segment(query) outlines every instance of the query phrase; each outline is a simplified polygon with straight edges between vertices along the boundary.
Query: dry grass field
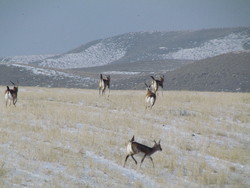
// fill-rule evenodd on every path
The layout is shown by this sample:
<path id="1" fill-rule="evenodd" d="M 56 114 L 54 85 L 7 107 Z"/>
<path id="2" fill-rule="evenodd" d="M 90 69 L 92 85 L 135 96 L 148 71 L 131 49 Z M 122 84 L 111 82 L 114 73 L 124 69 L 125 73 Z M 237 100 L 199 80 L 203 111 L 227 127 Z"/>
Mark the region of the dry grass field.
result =
<path id="1" fill-rule="evenodd" d="M 16 106 L 5 107 L 4 94 L 5 87 L 1 86 L 2 98 L 0 102 L 0 187 L 250 187 L 250 93 L 222 93 L 175 91 L 165 91 L 163 95 L 159 93 L 155 105 L 151 111 L 144 109 L 144 99 L 145 91 L 111 91 L 110 96 L 99 97 L 98 90 L 41 88 L 20 87 Z M 161 139 L 162 152 L 156 152 L 153 156 L 155 168 L 153 168 L 151 161 L 146 159 L 141 167 L 135 164 L 131 157 L 123 169 L 123 165 L 126 154 L 126 144 L 135 134 L 135 140 L 153 147 L 153 141 Z M 140 163 L 141 156 L 134 156 Z"/>

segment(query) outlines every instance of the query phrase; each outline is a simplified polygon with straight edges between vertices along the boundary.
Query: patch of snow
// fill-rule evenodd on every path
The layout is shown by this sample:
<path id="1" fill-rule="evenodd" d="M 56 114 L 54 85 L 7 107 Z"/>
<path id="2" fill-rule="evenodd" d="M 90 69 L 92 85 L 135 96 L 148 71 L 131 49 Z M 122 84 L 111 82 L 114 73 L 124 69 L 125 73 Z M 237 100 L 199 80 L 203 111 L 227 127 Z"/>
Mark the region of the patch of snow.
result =
<path id="1" fill-rule="evenodd" d="M 75 53 L 69 53 L 61 55 L 36 55 L 26 56 L 4 57 L 0 59 L 0 62 L 9 63 L 14 63 L 29 64 L 33 62 L 39 62 L 39 66 L 52 68 L 63 69 L 79 68 L 101 66 L 106 65 L 119 60 L 126 55 L 128 50 L 131 46 L 135 45 L 136 33 L 130 33 L 126 38 L 120 37 L 115 40 L 112 38 L 106 39 L 96 44 L 92 45 L 86 49 L 81 52 Z M 240 51 L 244 50 L 244 44 L 249 43 L 250 39 L 249 36 L 243 33 L 233 33 L 223 37 L 210 40 L 198 46 L 197 41 L 189 41 L 189 44 L 195 45 L 197 47 L 189 48 L 181 48 L 181 46 L 171 49 L 163 45 L 159 46 L 157 52 L 143 52 L 137 55 L 132 58 L 128 58 L 128 62 L 142 61 L 165 60 L 169 59 L 186 60 L 198 60 L 203 59 L 230 52 Z M 168 50 L 176 50 L 173 52 L 168 53 Z M 150 33 L 149 31 L 144 33 Z"/>
<path id="2" fill-rule="evenodd" d="M 160 50 L 168 50 L 168 48 L 166 47 L 159 47 Z"/>
<path id="3" fill-rule="evenodd" d="M 105 65 L 117 60 L 121 58 L 126 54 L 126 50 L 121 45 L 113 43 L 111 43 L 105 44 L 101 42 L 99 43 L 91 46 L 83 52 L 77 53 L 64 54 L 58 58 L 49 58 L 45 60 L 40 63 L 40 66 L 58 68 L 62 69 L 77 68 L 89 67 Z"/>
<path id="4" fill-rule="evenodd" d="M 7 62 L 14 63 L 29 64 L 33 62 L 43 60 L 50 57 L 55 56 L 54 54 L 52 55 L 53 54 L 50 54 L 46 55 L 36 55 L 20 56 L 6 57 L 2 58 L 0 62 Z"/>
<path id="5" fill-rule="evenodd" d="M 81 77 L 76 75 L 62 72 L 50 69 L 41 68 L 29 66 L 17 64 L 11 64 L 11 66 L 14 66 L 24 68 L 24 69 L 32 72 L 33 74 L 38 75 L 42 75 L 56 78 L 57 79 L 70 78 L 74 79 L 80 82 L 87 81 L 91 81 L 95 82 L 95 80 L 88 77 L 84 78 Z"/>
<path id="6" fill-rule="evenodd" d="M 244 50 L 243 45 L 247 40 L 249 40 L 246 35 L 243 35 L 239 33 L 233 33 L 220 39 L 214 39 L 209 41 L 198 47 L 185 49 L 181 49 L 176 52 L 161 55 L 158 57 L 165 59 L 177 59 L 184 60 L 182 59 L 189 60 L 199 60 L 230 52 Z"/>
<path id="7" fill-rule="evenodd" d="M 125 75 L 133 75 L 140 74 L 140 72 L 133 72 L 119 71 L 106 71 L 108 72 L 104 72 L 104 74 L 112 74 Z"/>
<path id="8" fill-rule="evenodd" d="M 16 64 L 11 64 L 12 66 L 24 68 L 24 69 L 32 72 L 33 74 L 38 75 L 52 76 L 65 75 L 65 73 L 60 72 L 53 70 L 46 69 L 42 68 L 33 67 L 24 65 Z"/>
<path id="9" fill-rule="evenodd" d="M 95 162 L 108 165 L 110 170 L 111 168 L 113 171 L 117 171 L 127 177 L 133 181 L 135 180 L 139 180 L 143 183 L 145 187 L 160 187 L 157 183 L 145 175 L 139 173 L 134 170 L 125 168 L 115 163 L 114 162 L 104 158 L 104 157 L 96 155 L 95 153 L 88 151 L 86 152 L 86 156 L 92 158 Z"/>

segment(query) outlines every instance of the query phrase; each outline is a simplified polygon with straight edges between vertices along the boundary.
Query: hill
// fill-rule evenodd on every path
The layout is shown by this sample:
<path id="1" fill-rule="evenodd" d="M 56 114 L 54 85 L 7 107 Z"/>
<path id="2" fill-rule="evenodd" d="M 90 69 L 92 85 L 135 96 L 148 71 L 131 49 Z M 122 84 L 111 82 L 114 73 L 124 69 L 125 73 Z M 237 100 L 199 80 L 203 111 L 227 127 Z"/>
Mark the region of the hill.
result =
<path id="1" fill-rule="evenodd" d="M 249 66 L 250 32 L 250 27 L 238 28 L 211 29 L 195 31 L 157 32 L 147 32 L 129 33 L 105 39 L 94 41 L 79 47 L 63 54 L 57 55 L 24 56 L 20 57 L 5 57 L 1 58 L 0 71 L 0 85 L 10 85 L 9 80 L 18 80 L 24 86 L 64 87 L 77 88 L 97 88 L 97 83 L 100 73 L 111 74 L 111 85 L 112 89 L 144 89 L 144 82 L 150 82 L 150 75 L 155 75 L 164 74 L 166 77 L 165 89 L 170 90 L 223 91 L 232 91 L 249 92 L 250 89 Z"/>
<path id="2" fill-rule="evenodd" d="M 214 57 L 201 60 L 180 68 L 177 70 L 171 71 L 166 74 L 166 88 L 170 90 L 186 90 L 209 91 L 229 91 L 250 92 L 250 51 L 245 52 L 235 52 L 221 55 Z"/>
<path id="3" fill-rule="evenodd" d="M 78 68 L 101 66 L 109 64 L 135 62 L 161 61 L 170 59 L 181 60 L 199 60 L 230 52 L 250 49 L 250 27 L 241 27 L 237 28 L 208 29 L 193 31 L 147 32 L 128 33 L 100 40 L 93 41 L 63 54 L 52 56 L 38 56 L 37 60 L 35 60 L 34 56 L 26 57 L 28 56 L 15 58 L 5 57 L 0 61 L 7 62 L 15 62 L 27 64 L 31 64 L 46 67 L 63 69 Z"/>
<path id="4" fill-rule="evenodd" d="M 47 68 L 42 68 L 33 66 L 16 64 L 0 64 L 0 75 L 1 85 L 8 85 L 10 84 L 9 80 L 14 81 L 18 79 L 22 86 L 62 87 L 73 88 L 97 88 L 97 82 L 99 78 L 99 73 L 110 74 L 112 79 L 111 84 L 111 89 L 144 89 L 144 82 L 150 83 L 150 75 L 155 75 L 164 74 L 165 78 L 164 89 L 169 90 L 185 90 L 208 91 L 219 91 L 242 92 L 250 92 L 250 75 L 249 71 L 250 63 L 250 51 L 243 51 L 241 52 L 229 53 L 206 59 L 193 62 L 191 61 L 181 61 L 175 60 L 148 62 L 137 62 L 132 64 L 128 63 L 112 64 L 98 67 L 68 70 L 59 70 Z"/>

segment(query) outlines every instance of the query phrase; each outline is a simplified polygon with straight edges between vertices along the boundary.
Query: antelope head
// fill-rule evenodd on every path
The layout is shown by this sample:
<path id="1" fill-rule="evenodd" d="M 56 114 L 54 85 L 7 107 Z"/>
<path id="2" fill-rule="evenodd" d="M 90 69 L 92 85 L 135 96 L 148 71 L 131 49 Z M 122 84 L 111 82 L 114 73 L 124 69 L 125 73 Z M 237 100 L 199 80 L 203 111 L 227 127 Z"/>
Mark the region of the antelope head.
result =
<path id="1" fill-rule="evenodd" d="M 13 90 L 17 92 L 18 92 L 18 87 L 19 83 L 17 79 L 17 85 L 13 82 L 10 80 L 10 81 L 13 85 Z"/>
<path id="2" fill-rule="evenodd" d="M 160 139 L 158 143 L 154 140 L 154 144 L 155 143 L 153 147 L 153 149 L 154 147 L 156 151 L 162 151 L 162 149 L 160 143 Z"/>

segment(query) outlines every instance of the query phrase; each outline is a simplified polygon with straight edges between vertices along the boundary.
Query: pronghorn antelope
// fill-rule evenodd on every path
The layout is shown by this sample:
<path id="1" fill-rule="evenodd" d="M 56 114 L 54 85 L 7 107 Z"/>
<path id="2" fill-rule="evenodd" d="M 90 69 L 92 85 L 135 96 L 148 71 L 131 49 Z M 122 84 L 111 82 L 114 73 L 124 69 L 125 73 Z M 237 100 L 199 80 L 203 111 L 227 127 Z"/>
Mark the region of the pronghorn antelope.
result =
<path id="1" fill-rule="evenodd" d="M 10 106 L 11 104 L 11 100 L 13 104 L 15 107 L 15 105 L 17 101 L 18 85 L 16 86 L 14 82 L 10 81 L 14 86 L 13 85 L 13 89 L 10 89 L 8 85 L 7 88 L 5 92 L 5 96 L 6 106 L 7 108 L 8 102 Z M 18 82 L 17 80 L 17 84 L 19 84 Z"/>
<path id="2" fill-rule="evenodd" d="M 148 108 L 150 108 L 150 111 L 155 103 L 156 99 L 156 94 L 150 89 L 150 85 L 149 87 L 145 82 L 146 88 L 147 93 L 146 91 L 145 102 L 145 110 Z"/>
<path id="3" fill-rule="evenodd" d="M 155 94 L 157 92 L 159 87 L 163 88 L 162 89 L 162 96 L 163 94 L 163 89 L 164 75 L 161 75 L 159 80 L 155 79 L 152 75 L 151 78 L 153 79 L 151 83 L 151 86 Z"/>
<path id="4" fill-rule="evenodd" d="M 107 86 L 109 90 L 109 94 L 110 92 L 110 78 L 111 80 L 110 75 L 107 75 L 106 78 L 105 77 L 104 79 L 102 74 L 100 74 L 99 87 L 99 96 L 101 94 L 102 96 L 105 92 Z"/>
<path id="5" fill-rule="evenodd" d="M 149 157 L 152 162 L 154 168 L 154 163 L 152 158 L 151 155 L 155 153 L 157 151 L 162 151 L 162 149 L 160 143 L 160 139 L 158 143 L 154 140 L 154 144 L 155 143 L 153 147 L 149 147 L 147 146 L 134 141 L 134 135 L 131 140 L 129 142 L 127 146 L 127 153 L 128 153 L 125 159 L 124 166 L 125 168 L 126 161 L 130 155 L 135 162 L 137 166 L 137 162 L 133 156 L 137 154 L 142 153 L 143 155 L 140 166 L 141 166 L 145 158 L 145 157 Z"/>

